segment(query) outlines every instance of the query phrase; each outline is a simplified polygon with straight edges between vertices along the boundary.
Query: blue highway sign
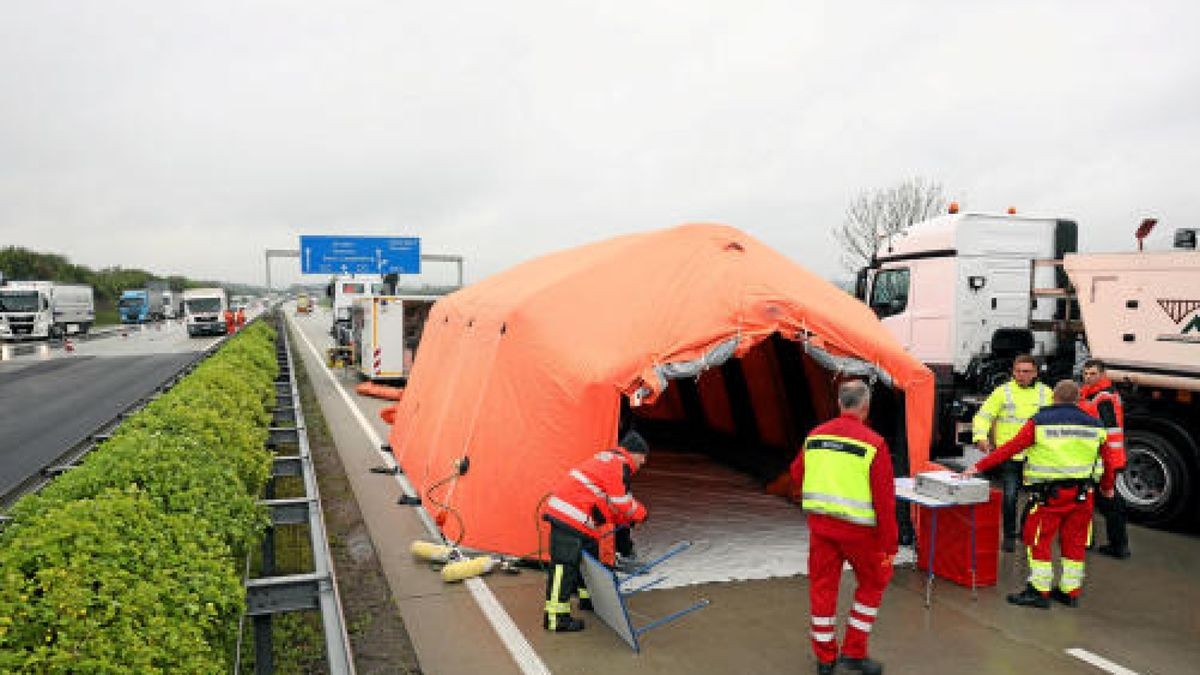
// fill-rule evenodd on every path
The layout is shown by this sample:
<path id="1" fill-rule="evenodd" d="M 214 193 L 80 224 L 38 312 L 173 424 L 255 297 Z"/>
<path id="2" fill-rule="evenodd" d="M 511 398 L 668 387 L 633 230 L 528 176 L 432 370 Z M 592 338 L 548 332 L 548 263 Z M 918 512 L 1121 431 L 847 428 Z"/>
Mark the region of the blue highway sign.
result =
<path id="1" fill-rule="evenodd" d="M 410 237 L 302 235 L 300 241 L 301 273 L 306 274 L 420 274 L 420 239 Z"/>

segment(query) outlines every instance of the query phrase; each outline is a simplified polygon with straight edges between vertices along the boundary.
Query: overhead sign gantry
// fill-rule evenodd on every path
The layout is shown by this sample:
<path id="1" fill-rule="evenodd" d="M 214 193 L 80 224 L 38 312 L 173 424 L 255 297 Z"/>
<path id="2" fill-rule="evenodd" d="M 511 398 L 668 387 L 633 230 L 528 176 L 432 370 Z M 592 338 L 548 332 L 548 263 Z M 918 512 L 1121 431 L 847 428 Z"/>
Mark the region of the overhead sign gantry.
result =
<path id="1" fill-rule="evenodd" d="M 301 273 L 309 274 L 420 274 L 420 238 L 409 237 L 301 235 L 300 242 Z"/>

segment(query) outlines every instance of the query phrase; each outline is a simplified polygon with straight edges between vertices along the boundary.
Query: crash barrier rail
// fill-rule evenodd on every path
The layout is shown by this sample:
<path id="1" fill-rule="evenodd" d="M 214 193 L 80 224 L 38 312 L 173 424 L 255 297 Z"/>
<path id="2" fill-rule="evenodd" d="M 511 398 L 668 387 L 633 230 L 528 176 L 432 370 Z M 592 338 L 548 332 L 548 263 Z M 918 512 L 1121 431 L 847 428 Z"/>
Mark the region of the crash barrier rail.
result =
<path id="1" fill-rule="evenodd" d="M 261 544 L 261 576 L 245 579 L 247 608 L 245 616 L 251 618 L 254 632 L 255 672 L 264 675 L 274 672 L 272 648 L 272 617 L 277 614 L 298 611 L 320 610 L 329 672 L 335 675 L 354 674 L 352 654 L 328 543 L 318 487 L 293 365 L 293 360 L 287 328 L 284 321 L 280 319 L 276 344 L 276 357 L 280 370 L 275 380 L 276 398 L 267 446 L 274 453 L 284 446 L 296 448 L 298 454 L 283 456 L 275 454 L 262 503 L 269 509 L 271 524 L 265 532 Z M 312 572 L 288 575 L 275 575 L 275 526 L 280 525 L 300 525 L 307 524 L 314 565 Z M 301 476 L 304 488 L 304 496 L 291 499 L 275 499 L 276 479 L 285 476 Z M 240 644 L 234 673 L 240 672 Z"/>
<path id="2" fill-rule="evenodd" d="M 221 354 L 193 367 L 191 375 L 129 417 L 87 462 L 13 507 L 12 520 L 0 537 L 0 672 L 127 669 L 184 672 L 227 672 L 239 617 L 244 614 L 245 592 L 235 560 L 257 540 L 266 524 L 266 507 L 257 502 L 270 470 L 270 457 L 265 451 L 271 414 L 264 404 L 274 405 L 274 333 L 266 326 L 254 326 L 224 342 Z M 156 639 L 145 640 L 147 629 Z"/>
<path id="3" fill-rule="evenodd" d="M 592 601 L 594 613 L 637 653 L 641 650 L 640 638 L 647 632 L 708 606 L 711 601 L 703 598 L 692 605 L 638 627 L 633 626 L 627 603 L 628 598 L 663 582 L 668 577 L 661 575 L 630 588 L 632 583 L 647 574 L 660 564 L 691 547 L 691 541 L 681 541 L 674 545 L 663 555 L 639 567 L 627 575 L 619 575 L 588 552 L 584 550 L 581 571 Z"/>

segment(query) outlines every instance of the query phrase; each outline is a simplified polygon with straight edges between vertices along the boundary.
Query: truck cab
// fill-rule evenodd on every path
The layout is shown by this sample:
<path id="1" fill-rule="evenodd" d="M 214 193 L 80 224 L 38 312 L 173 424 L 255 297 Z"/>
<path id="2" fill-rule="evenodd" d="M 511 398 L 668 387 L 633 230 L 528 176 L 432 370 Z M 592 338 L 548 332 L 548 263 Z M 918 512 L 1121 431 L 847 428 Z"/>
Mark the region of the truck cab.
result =
<path id="1" fill-rule="evenodd" d="M 225 320 L 225 312 L 229 307 L 226 292 L 220 288 L 185 289 L 183 296 L 184 314 L 185 322 L 189 336 L 194 337 L 205 335 L 224 335 L 228 332 Z"/>
<path id="2" fill-rule="evenodd" d="M 122 323 L 142 323 L 149 320 L 149 293 L 144 289 L 132 289 L 123 291 L 117 303 L 117 307 Z"/>
<path id="3" fill-rule="evenodd" d="M 973 405 L 997 385 L 1008 379 L 1013 356 L 1024 351 L 1035 355 L 1044 365 L 1046 379 L 1065 373 L 1068 377 L 1074 364 L 1074 344 L 1060 329 L 1068 313 L 1065 276 L 1060 269 L 1037 261 L 1057 261 L 1077 247 L 1077 227 L 1074 221 L 1056 218 L 984 213 L 950 213 L 913 225 L 909 230 L 882 242 L 872 264 L 858 273 L 857 295 L 876 312 L 885 328 L 911 353 L 934 370 L 938 391 L 938 420 L 932 457 L 939 458 L 960 456 L 957 424 L 973 415 Z"/>

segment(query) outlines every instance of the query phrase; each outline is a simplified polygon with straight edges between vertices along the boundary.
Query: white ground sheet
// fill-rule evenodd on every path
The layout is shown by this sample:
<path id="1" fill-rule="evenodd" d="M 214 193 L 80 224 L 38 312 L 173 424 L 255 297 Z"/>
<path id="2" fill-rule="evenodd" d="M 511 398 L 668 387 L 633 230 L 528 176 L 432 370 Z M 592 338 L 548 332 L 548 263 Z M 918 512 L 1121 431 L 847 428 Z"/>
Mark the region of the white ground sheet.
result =
<path id="1" fill-rule="evenodd" d="M 756 479 L 722 465 L 703 455 L 669 452 L 651 452 L 648 463 L 633 478 L 632 492 L 649 510 L 649 520 L 635 529 L 633 538 L 639 562 L 648 562 L 668 552 L 678 541 L 690 540 L 692 547 L 655 567 L 650 575 L 667 577 L 654 588 L 670 588 L 706 583 L 772 578 L 807 574 L 809 536 L 803 511 L 783 498 L 765 493 Z M 901 548 L 896 564 L 912 563 L 914 555 L 910 546 Z"/>
<path id="2" fill-rule="evenodd" d="M 664 575 L 668 578 L 655 588 L 668 588 L 712 582 L 758 579 L 807 574 L 808 534 L 803 511 L 783 498 L 764 493 L 761 485 L 752 477 L 721 465 L 702 455 L 667 452 L 652 452 L 646 465 L 633 479 L 632 492 L 649 510 L 649 519 L 633 531 L 638 560 L 647 562 L 665 553 L 677 542 L 690 539 L 692 547 L 654 568 L 652 575 Z"/>

